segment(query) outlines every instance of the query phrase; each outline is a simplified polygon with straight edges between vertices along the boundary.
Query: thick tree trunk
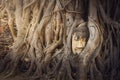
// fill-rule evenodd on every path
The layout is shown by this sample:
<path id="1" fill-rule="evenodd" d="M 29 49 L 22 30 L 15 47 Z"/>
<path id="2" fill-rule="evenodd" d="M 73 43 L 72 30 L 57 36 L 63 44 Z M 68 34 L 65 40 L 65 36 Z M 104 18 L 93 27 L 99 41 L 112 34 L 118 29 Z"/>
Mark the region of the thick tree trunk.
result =
<path id="1" fill-rule="evenodd" d="M 4 69 L 6 70 L 3 72 L 7 72 L 7 76 L 5 77 L 8 77 L 15 73 L 17 70 L 24 71 L 29 75 L 31 75 L 35 78 L 40 78 L 40 80 L 76 80 L 110 80 L 109 76 L 111 76 L 111 80 L 114 78 L 114 75 L 118 75 L 118 73 L 113 72 L 118 69 L 120 66 L 116 61 L 120 60 L 119 59 L 119 55 L 120 51 L 119 49 L 120 43 L 119 33 L 120 35 L 120 26 L 118 22 L 117 21 L 119 20 L 114 21 L 113 22 L 113 18 L 110 15 L 110 5 L 109 0 L 107 0 L 108 2 L 104 1 L 94 0 L 6 0 L 2 0 L 1 3 L 0 7 L 0 11 L 6 11 L 8 15 L 8 23 L 11 33 L 13 37 L 14 41 L 11 52 L 7 54 L 1 62 L 2 66 L 0 67 L 2 72 L 3 68 Z M 81 53 L 77 54 L 73 54 L 72 47 L 72 37 L 74 30 L 75 29 L 82 26 L 87 26 L 89 35 L 88 34 L 89 37 L 84 48 Z M 116 3 L 119 2 L 118 0 L 115 2 L 112 0 L 114 3 L 114 5 L 115 9 L 118 10 L 120 8 L 117 6 L 115 6 Z M 114 14 L 115 14 L 114 19 L 115 20 L 115 15 L 116 17 L 118 11 L 117 10 Z M 2 18 L 2 14 L 0 12 L 0 19 Z M 5 9 L 3 9 L 3 5 L 5 5 Z M 111 66 L 107 69 L 105 69 L 109 66 Z M 15 32 L 15 28 L 16 26 L 16 30 Z M 109 9 L 108 11 L 106 10 Z"/>

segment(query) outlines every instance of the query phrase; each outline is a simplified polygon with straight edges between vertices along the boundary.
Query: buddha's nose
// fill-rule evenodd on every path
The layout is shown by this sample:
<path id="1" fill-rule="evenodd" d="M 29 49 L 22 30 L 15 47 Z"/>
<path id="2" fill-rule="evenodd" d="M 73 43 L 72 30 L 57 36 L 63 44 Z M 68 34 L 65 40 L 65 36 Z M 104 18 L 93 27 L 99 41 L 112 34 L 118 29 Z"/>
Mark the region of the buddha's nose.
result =
<path id="1" fill-rule="evenodd" d="M 85 41 L 82 39 L 81 38 L 78 42 L 77 47 L 79 49 L 83 49 L 85 45 Z"/>

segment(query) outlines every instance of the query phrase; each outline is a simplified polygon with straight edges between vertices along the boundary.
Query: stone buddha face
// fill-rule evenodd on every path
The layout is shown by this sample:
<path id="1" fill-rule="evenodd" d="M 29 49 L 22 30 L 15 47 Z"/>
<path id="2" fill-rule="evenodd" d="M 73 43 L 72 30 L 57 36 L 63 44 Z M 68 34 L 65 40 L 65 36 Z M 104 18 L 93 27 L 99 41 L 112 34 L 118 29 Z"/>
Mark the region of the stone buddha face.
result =
<path id="1" fill-rule="evenodd" d="M 73 54 L 80 54 L 85 47 L 89 36 L 89 32 L 88 27 L 84 24 L 80 24 L 77 28 L 73 30 L 72 39 L 72 48 Z"/>

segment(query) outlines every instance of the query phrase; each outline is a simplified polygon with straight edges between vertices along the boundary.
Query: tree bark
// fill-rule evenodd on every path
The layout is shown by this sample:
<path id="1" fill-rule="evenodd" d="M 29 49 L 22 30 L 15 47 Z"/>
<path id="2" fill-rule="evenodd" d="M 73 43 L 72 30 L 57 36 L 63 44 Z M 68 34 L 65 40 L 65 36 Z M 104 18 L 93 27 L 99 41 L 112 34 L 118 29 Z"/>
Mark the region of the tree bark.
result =
<path id="1" fill-rule="evenodd" d="M 119 7 L 114 5 L 120 2 L 119 0 L 114 1 L 112 0 L 113 4 L 115 8 L 115 13 L 110 12 L 112 8 L 110 4 L 109 0 L 106 1 L 102 0 L 101 1 L 97 0 L 6 0 L 2 0 L 0 6 L 0 20 L 2 17 L 1 13 L 6 11 L 8 16 L 8 25 L 14 40 L 11 52 L 6 55 L 2 61 L 1 60 L 2 65 L 0 70 L 4 69 L 7 73 L 6 77 L 13 75 L 19 69 L 22 73 L 23 68 L 27 74 L 35 78 L 39 78 L 41 80 L 78 80 L 113 80 L 116 74 L 117 76 L 119 71 L 117 71 L 120 65 L 116 62 L 120 60 L 119 57 L 120 49 L 119 51 L 120 43 L 120 37 L 119 39 L 120 31 L 120 25 L 116 16 L 120 17 L 117 12 L 118 12 Z M 89 37 L 87 43 L 85 47 L 79 55 L 74 55 L 72 51 L 72 43 L 71 45 L 72 40 L 73 30 L 84 23 L 86 24 L 89 31 Z M 114 16 L 109 15 L 115 15 Z"/>

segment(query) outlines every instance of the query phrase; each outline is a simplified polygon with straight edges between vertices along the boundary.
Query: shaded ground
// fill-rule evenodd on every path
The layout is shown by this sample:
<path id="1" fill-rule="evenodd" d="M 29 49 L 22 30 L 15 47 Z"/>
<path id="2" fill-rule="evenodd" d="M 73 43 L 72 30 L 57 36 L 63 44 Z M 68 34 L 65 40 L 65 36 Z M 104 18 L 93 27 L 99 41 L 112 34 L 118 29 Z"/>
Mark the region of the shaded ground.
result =
<path id="1" fill-rule="evenodd" d="M 6 54 L 10 52 L 10 48 L 8 47 L 11 47 L 13 42 L 12 35 L 11 37 L 10 31 L 7 24 L 3 23 L 2 24 L 0 20 L 0 60 L 3 59 Z M 5 74 L 4 73 L 0 73 L 0 80 L 33 80 L 28 77 L 27 76 L 27 75 L 19 72 L 14 76 L 12 76 L 8 78 L 4 78 L 5 76 Z"/>
<path id="2" fill-rule="evenodd" d="M 0 60 L 2 60 L 6 54 L 10 52 L 11 51 L 10 48 L 12 45 L 13 41 L 9 28 L 7 23 L 2 20 L 8 21 L 7 20 L 7 16 L 5 16 L 4 19 L 0 19 Z M 16 72 L 16 74 L 11 76 L 7 78 L 4 77 L 6 77 L 6 73 L 2 72 L 4 73 L 0 73 L 0 80 L 40 80 L 38 79 L 32 78 L 32 76 L 29 76 L 28 78 L 27 74 L 26 74 L 23 72 Z"/>
<path id="3" fill-rule="evenodd" d="M 2 23 L 0 23 L 0 59 L 4 57 L 6 53 L 7 54 L 10 50 L 9 48 L 12 44 L 13 40 L 8 27 L 6 24 Z"/>

